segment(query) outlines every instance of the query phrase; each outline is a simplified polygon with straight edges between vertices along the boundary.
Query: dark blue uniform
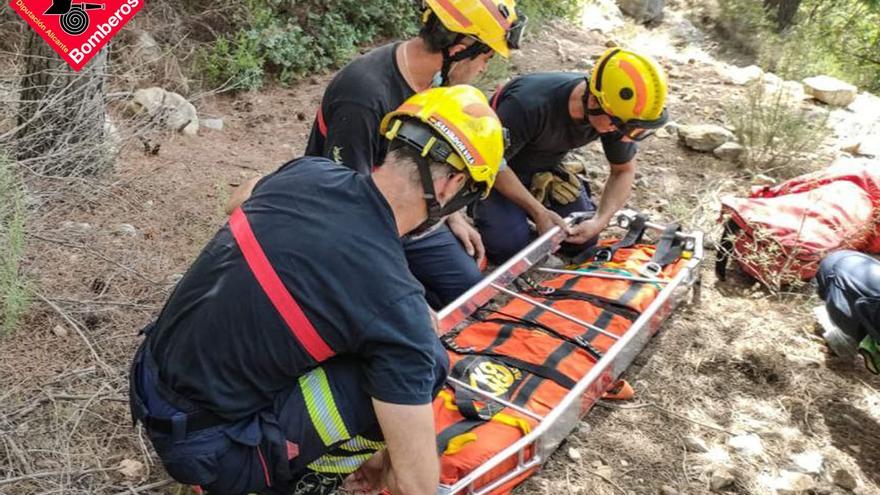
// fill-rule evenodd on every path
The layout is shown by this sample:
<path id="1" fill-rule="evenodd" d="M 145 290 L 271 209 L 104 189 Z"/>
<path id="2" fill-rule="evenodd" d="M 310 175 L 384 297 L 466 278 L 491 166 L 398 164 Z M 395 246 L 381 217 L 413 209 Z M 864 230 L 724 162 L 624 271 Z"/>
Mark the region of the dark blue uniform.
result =
<path id="1" fill-rule="evenodd" d="M 428 404 L 445 377 L 448 361 L 434 332 L 422 287 L 409 272 L 392 210 L 371 179 L 324 159 L 308 157 L 290 163 L 260 181 L 242 209 L 269 262 L 319 335 L 337 355 L 319 367 L 295 338 L 254 277 L 227 225 L 216 234 L 178 285 L 149 333 L 134 367 L 135 414 L 163 418 L 197 415 L 215 417 L 210 427 L 196 430 L 150 431 L 150 436 L 169 473 L 181 482 L 201 485 L 219 493 L 243 493 L 281 487 L 305 467 L 339 473 L 381 446 L 370 398 L 397 404 Z M 336 460 L 321 457 L 339 446 L 362 455 Z"/>
<path id="2" fill-rule="evenodd" d="M 403 77 L 397 64 L 395 54 L 401 43 L 393 43 L 375 49 L 351 62 L 336 75 L 325 91 L 318 114 L 311 131 L 305 155 L 324 156 L 366 175 L 383 163 L 388 150 L 388 141 L 379 132 L 380 124 L 385 115 L 395 110 L 415 93 Z M 435 308 L 448 304 L 483 278 L 474 260 L 469 256 L 453 233 L 444 225 L 423 239 L 405 241 L 405 252 L 412 272 L 428 291 L 429 300 Z"/>
<path id="3" fill-rule="evenodd" d="M 601 139 L 606 156 L 612 165 L 628 163 L 638 151 L 635 143 L 622 141 L 618 133 L 600 135 L 588 122 L 574 121 L 570 115 L 569 100 L 576 86 L 585 80 L 582 74 L 558 72 L 528 74 L 515 79 L 496 92 L 492 102 L 503 125 L 509 130 L 511 143 L 505 153 L 508 164 L 526 187 L 530 189 L 533 175 L 551 170 L 561 164 L 566 154 L 597 139 Z M 487 254 L 492 261 L 500 264 L 526 246 L 531 238 L 526 212 L 496 191 L 476 207 L 476 224 L 483 238 Z M 564 217 L 574 212 L 596 210 L 588 190 L 584 188 L 579 199 L 567 205 L 559 205 L 551 200 L 550 208 Z"/>

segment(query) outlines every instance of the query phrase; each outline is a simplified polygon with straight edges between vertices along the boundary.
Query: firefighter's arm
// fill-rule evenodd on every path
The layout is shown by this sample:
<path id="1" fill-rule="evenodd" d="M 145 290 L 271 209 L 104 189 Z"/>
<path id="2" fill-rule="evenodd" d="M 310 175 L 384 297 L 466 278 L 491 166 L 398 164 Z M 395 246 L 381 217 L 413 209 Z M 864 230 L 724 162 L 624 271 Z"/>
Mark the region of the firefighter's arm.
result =
<path id="1" fill-rule="evenodd" d="M 631 160 L 625 163 L 612 165 L 610 174 L 606 182 L 596 214 L 592 219 L 583 222 L 572 230 L 572 236 L 568 238 L 568 242 L 575 243 L 584 243 L 597 236 L 608 224 L 616 212 L 624 207 L 630 196 L 635 177 L 635 160 Z"/>
<path id="2" fill-rule="evenodd" d="M 530 191 L 525 187 L 510 167 L 506 167 L 498 173 L 495 185 L 495 189 L 506 198 L 524 210 L 535 223 L 539 234 L 542 234 L 556 225 L 568 232 L 569 228 L 562 217 L 546 207 L 532 195 Z"/>
<path id="3" fill-rule="evenodd" d="M 420 495 L 436 493 L 439 483 L 439 462 L 436 447 L 433 412 L 431 404 L 419 405 L 401 405 L 388 403 L 373 399 L 373 405 L 386 443 L 390 466 L 385 475 L 385 486 L 395 495 Z"/>
<path id="4" fill-rule="evenodd" d="M 247 181 L 241 184 L 235 189 L 234 189 L 227 202 L 225 209 L 226 214 L 230 214 L 252 195 L 253 190 L 260 178 L 261 177 L 249 179 Z"/>

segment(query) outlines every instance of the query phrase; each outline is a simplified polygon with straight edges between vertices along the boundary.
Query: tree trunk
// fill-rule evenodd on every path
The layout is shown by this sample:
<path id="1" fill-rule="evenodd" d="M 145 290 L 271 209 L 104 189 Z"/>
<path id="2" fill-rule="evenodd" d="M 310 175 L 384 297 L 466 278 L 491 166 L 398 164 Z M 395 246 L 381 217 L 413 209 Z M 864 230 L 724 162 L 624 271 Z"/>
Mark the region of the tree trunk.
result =
<path id="1" fill-rule="evenodd" d="M 794 19 L 802 0 L 764 0 L 764 7 L 773 16 L 777 23 L 777 28 L 781 31 L 789 27 L 794 23 Z"/>
<path id="2" fill-rule="evenodd" d="M 25 55 L 26 61 L 20 83 L 20 99 L 17 117 L 16 154 L 20 164 L 38 174 L 52 176 L 86 176 L 96 174 L 106 169 L 113 161 L 105 141 L 105 88 L 107 61 L 107 48 L 102 49 L 79 73 L 73 71 L 35 31 L 29 34 Z"/>

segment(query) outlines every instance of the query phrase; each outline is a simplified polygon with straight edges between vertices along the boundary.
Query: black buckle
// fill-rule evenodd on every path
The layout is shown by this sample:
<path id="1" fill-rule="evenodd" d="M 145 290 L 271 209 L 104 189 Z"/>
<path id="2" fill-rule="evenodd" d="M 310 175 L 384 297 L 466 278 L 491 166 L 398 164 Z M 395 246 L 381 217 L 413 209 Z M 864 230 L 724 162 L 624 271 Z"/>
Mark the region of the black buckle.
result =
<path id="1" fill-rule="evenodd" d="M 525 33 L 526 28 L 528 24 L 528 17 L 517 11 L 517 20 L 510 28 L 507 33 L 506 38 L 509 49 L 518 49 L 521 47 L 521 43 Z"/>

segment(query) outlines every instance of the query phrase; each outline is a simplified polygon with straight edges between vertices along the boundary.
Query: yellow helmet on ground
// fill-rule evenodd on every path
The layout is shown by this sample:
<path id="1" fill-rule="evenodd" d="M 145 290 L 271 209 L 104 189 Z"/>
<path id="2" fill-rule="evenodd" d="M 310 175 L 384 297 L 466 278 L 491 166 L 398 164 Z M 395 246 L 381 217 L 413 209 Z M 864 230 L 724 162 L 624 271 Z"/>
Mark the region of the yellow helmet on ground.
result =
<path id="1" fill-rule="evenodd" d="M 623 124 L 632 128 L 651 129 L 664 125 L 668 117 L 665 106 L 667 95 L 667 82 L 665 74 L 657 62 L 650 57 L 623 48 L 611 48 L 602 55 L 597 62 L 590 79 L 590 92 L 595 96 L 605 113 L 612 117 L 616 125 Z"/>
<path id="2" fill-rule="evenodd" d="M 473 37 L 507 59 L 510 54 L 510 49 L 518 49 L 526 25 L 527 19 L 516 11 L 515 0 L 426 0 L 426 9 L 422 20 L 426 23 L 432 12 L 449 31 Z"/>
<path id="3" fill-rule="evenodd" d="M 390 141 L 398 140 L 416 149 L 422 157 L 429 157 L 433 160 L 448 164 L 456 169 L 467 173 L 481 195 L 486 197 L 494 184 L 498 172 L 503 162 L 505 143 L 505 132 L 500 121 L 482 92 L 472 86 L 459 85 L 450 87 L 433 88 L 412 96 L 397 109 L 384 117 L 379 130 Z"/>

